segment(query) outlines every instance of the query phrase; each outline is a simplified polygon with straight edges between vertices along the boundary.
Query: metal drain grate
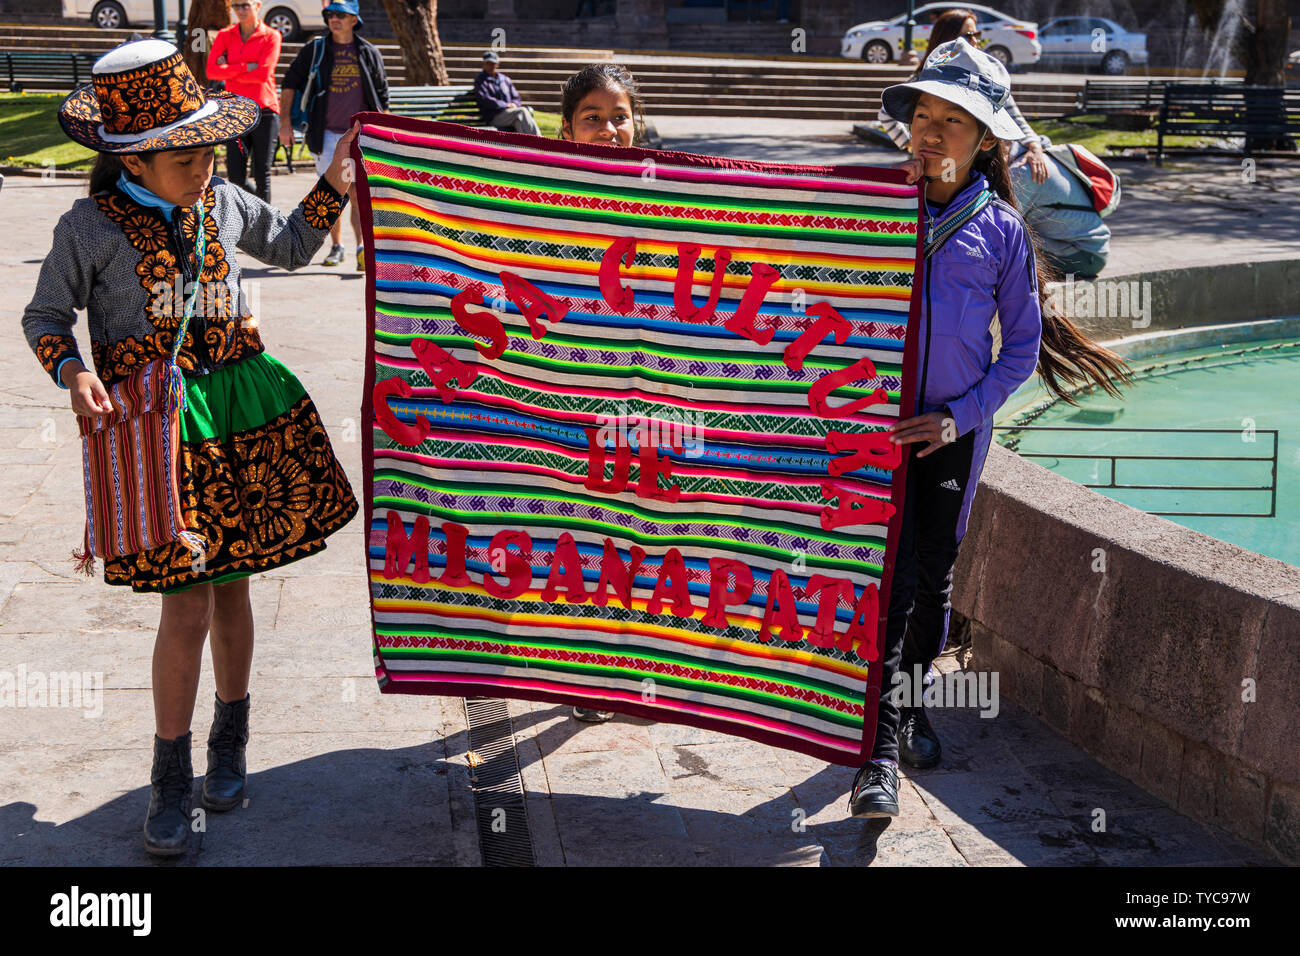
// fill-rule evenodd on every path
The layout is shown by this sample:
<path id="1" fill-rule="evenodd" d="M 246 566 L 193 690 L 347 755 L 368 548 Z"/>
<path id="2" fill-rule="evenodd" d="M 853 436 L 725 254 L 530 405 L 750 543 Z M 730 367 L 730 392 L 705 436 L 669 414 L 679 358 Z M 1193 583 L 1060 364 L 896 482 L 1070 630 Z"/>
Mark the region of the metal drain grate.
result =
<path id="1" fill-rule="evenodd" d="M 464 700 L 469 730 L 469 748 L 483 761 L 470 769 L 471 785 L 474 791 L 482 861 L 484 866 L 536 866 L 511 722 L 505 700 L 477 698 Z"/>

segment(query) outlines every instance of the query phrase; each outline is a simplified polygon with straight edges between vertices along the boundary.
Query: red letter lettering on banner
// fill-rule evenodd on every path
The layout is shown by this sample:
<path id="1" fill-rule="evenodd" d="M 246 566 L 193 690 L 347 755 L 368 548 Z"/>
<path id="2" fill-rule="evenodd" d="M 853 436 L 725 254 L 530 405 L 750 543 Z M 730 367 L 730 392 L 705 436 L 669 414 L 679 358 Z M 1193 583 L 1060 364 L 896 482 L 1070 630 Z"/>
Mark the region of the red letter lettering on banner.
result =
<path id="1" fill-rule="evenodd" d="M 450 587 L 462 587 L 470 584 L 471 580 L 466 571 L 466 545 L 468 530 L 465 526 L 450 522 L 446 522 L 441 526 L 446 538 L 446 562 L 443 572 L 438 578 L 439 582 Z"/>
<path id="2" fill-rule="evenodd" d="M 674 502 L 678 501 L 680 494 L 680 486 L 674 483 L 664 490 L 658 486 L 658 478 L 661 474 L 666 480 L 671 478 L 672 461 L 669 457 L 659 458 L 655 447 L 647 439 L 649 428 L 642 428 L 639 437 L 638 453 L 640 464 L 639 480 L 636 491 L 638 497 Z M 683 453 L 683 447 L 677 436 L 670 436 L 670 446 L 674 452 Z"/>
<path id="3" fill-rule="evenodd" d="M 693 613 L 690 597 L 686 567 L 678 549 L 673 548 L 668 550 L 661 560 L 657 581 L 651 598 L 647 605 L 647 612 L 651 614 L 661 614 L 664 600 L 669 600 L 671 614 L 680 617 L 690 617 Z"/>
<path id="4" fill-rule="evenodd" d="M 764 263 L 751 263 L 751 279 L 733 314 L 725 323 L 725 328 L 761 345 L 767 345 L 773 337 L 775 330 L 772 326 L 756 327 L 754 323 L 758 310 L 771 286 L 780 276 L 779 270 Z"/>
<path id="5" fill-rule="evenodd" d="M 624 565 L 612 540 L 608 537 L 604 539 L 604 548 L 601 564 L 601 572 L 596 591 L 593 597 L 593 604 L 603 607 L 608 604 L 610 588 L 626 610 L 631 610 L 631 590 L 641 562 L 645 556 L 645 550 L 635 545 L 629 547 L 630 562 L 628 566 Z"/>
<path id="6" fill-rule="evenodd" d="M 530 281 L 508 271 L 503 271 L 498 275 L 508 297 L 519 308 L 530 327 L 532 338 L 541 340 L 548 330 L 538 320 L 544 316 L 552 324 L 560 322 L 567 313 L 568 307 L 559 300 L 546 293 Z"/>
<path id="7" fill-rule="evenodd" d="M 752 594 L 753 582 L 752 571 L 748 566 L 737 560 L 713 557 L 709 559 L 709 575 L 710 583 L 708 607 L 702 621 L 706 626 L 723 629 L 730 625 L 725 611 L 728 606 L 744 604 Z"/>
<path id="8" fill-rule="evenodd" d="M 867 585 L 854 608 L 854 612 L 846 633 L 838 639 L 837 648 L 841 651 L 848 651 L 852 646 L 859 658 L 868 662 L 876 662 L 879 658 L 877 643 L 878 617 L 878 589 L 875 583 Z"/>
<path id="9" fill-rule="evenodd" d="M 444 403 L 449 403 L 454 399 L 457 389 L 448 384 L 453 378 L 457 380 L 459 388 L 467 388 L 477 377 L 477 368 L 462 362 L 430 340 L 416 337 L 411 344 L 412 350 L 420 364 L 438 391 L 440 397 Z"/>
<path id="10" fill-rule="evenodd" d="M 838 477 L 862 467 L 870 467 L 889 470 L 897 469 L 902 462 L 902 445 L 891 442 L 889 433 L 884 431 L 855 433 L 847 433 L 832 429 L 826 434 L 826 448 L 832 454 L 848 453 L 844 457 L 833 459 L 827 464 L 828 473 L 833 477 Z"/>
<path id="11" fill-rule="evenodd" d="M 473 283 L 451 299 L 450 310 L 457 323 L 472 335 L 484 336 L 491 340 L 490 347 L 476 341 L 475 347 L 485 359 L 494 360 L 503 353 L 508 343 L 507 335 L 503 324 L 494 313 L 483 311 L 470 312 L 467 306 L 483 304 L 485 289 L 482 283 Z"/>
<path id="12" fill-rule="evenodd" d="M 808 642 L 816 647 L 829 648 L 835 646 L 836 613 L 841 597 L 847 605 L 852 605 L 854 597 L 854 589 L 851 581 L 819 574 L 814 574 L 809 578 L 804 590 L 806 600 L 819 594 L 817 620 L 808 635 Z"/>
<path id="13" fill-rule="evenodd" d="M 876 378 L 876 370 L 869 358 L 862 357 L 847 367 L 827 373 L 814 382 L 809 392 L 809 407 L 819 416 L 825 418 L 842 418 L 856 413 L 876 404 L 889 404 L 888 392 L 882 388 L 875 389 L 871 395 L 861 397 L 842 406 L 830 406 L 829 397 L 836 388 L 853 383 L 863 378 Z"/>
<path id="14" fill-rule="evenodd" d="M 420 445 L 429 435 L 431 426 L 426 417 L 418 414 L 415 424 L 406 424 L 397 419 L 388 404 L 388 398 L 395 394 L 403 398 L 410 398 L 413 393 L 410 385 L 405 379 L 395 376 L 388 379 L 377 382 L 372 393 L 372 403 L 375 417 L 384 432 L 397 443 L 410 447 Z"/>
<path id="15" fill-rule="evenodd" d="M 585 431 L 588 441 L 588 470 L 584 485 L 587 489 L 612 494 L 621 493 L 626 487 L 629 477 L 631 453 L 629 446 L 616 437 L 614 444 L 614 465 L 612 478 L 606 480 L 604 473 L 606 458 L 606 451 L 599 439 L 597 429 L 588 427 Z"/>
<path id="16" fill-rule="evenodd" d="M 586 589 L 583 581 L 581 557 L 574 538 L 569 532 L 564 532 L 558 538 L 553 556 L 548 580 L 542 593 L 542 600 L 546 602 L 554 602 L 560 593 L 564 593 L 567 604 L 581 604 L 586 602 L 590 596 Z"/>
<path id="17" fill-rule="evenodd" d="M 386 536 L 384 577 L 390 580 L 406 576 L 407 565 L 414 561 L 414 569 L 410 579 L 420 584 L 430 580 L 428 554 L 429 521 L 427 517 L 419 516 L 414 522 L 412 534 L 408 537 L 402 519 L 396 511 L 388 510 L 386 517 L 387 532 Z"/>
<path id="18" fill-rule="evenodd" d="M 828 333 L 833 333 L 835 344 L 843 345 L 849 336 L 851 327 L 847 320 L 827 302 L 821 301 L 804 310 L 807 315 L 817 317 L 816 321 L 784 350 L 783 361 L 793 372 L 802 370 L 804 359 L 825 337 Z"/>
<path id="19" fill-rule="evenodd" d="M 776 569 L 771 572 L 768 587 L 768 595 L 765 609 L 757 639 L 764 642 L 770 641 L 774 624 L 782 640 L 791 642 L 803 640 L 804 630 L 798 619 L 795 597 L 787 576 L 783 570 Z"/>
<path id="20" fill-rule="evenodd" d="M 504 571 L 510 582 L 504 586 L 498 583 L 489 572 L 483 576 L 484 589 L 495 598 L 514 598 L 526 591 L 531 581 L 531 538 L 526 531 L 501 530 L 494 535 L 489 545 L 489 560 L 494 568 L 497 563 L 496 557 L 498 553 L 504 556 Z M 511 544 L 518 545 L 520 553 L 516 554 L 508 549 Z"/>
<path id="21" fill-rule="evenodd" d="M 722 287 L 726 269 L 733 257 L 728 249 L 720 248 L 715 251 L 711 287 L 705 306 L 695 306 L 691 295 L 695 271 L 701 249 L 698 244 L 678 244 L 679 263 L 674 286 L 674 305 L 677 316 L 684 321 L 705 323 L 710 321 L 714 314 Z"/>
<path id="22" fill-rule="evenodd" d="M 603 300 L 618 313 L 628 313 L 634 304 L 634 291 L 630 286 L 620 285 L 619 278 L 619 264 L 620 258 L 625 266 L 632 267 L 635 258 L 636 242 L 635 237 L 623 237 L 614 241 L 603 255 L 599 269 L 599 286 Z"/>
<path id="23" fill-rule="evenodd" d="M 822 486 L 822 499 L 831 500 L 838 496 L 840 500 L 839 506 L 834 509 L 826 506 L 819 515 L 821 527 L 825 530 L 854 525 L 870 525 L 886 523 L 896 510 L 888 500 L 858 494 L 826 482 Z"/>

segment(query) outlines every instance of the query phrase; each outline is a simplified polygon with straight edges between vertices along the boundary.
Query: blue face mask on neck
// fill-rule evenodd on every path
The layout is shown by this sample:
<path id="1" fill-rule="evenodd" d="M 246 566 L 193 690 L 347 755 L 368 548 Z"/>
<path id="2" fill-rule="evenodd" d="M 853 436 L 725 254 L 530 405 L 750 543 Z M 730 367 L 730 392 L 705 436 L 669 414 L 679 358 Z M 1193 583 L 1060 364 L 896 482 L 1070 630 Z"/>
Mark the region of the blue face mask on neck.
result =
<path id="1" fill-rule="evenodd" d="M 124 192 L 139 204 L 150 206 L 160 209 L 166 217 L 170 220 L 177 205 L 161 198 L 145 187 L 131 181 L 124 170 L 119 176 L 118 185 Z"/>

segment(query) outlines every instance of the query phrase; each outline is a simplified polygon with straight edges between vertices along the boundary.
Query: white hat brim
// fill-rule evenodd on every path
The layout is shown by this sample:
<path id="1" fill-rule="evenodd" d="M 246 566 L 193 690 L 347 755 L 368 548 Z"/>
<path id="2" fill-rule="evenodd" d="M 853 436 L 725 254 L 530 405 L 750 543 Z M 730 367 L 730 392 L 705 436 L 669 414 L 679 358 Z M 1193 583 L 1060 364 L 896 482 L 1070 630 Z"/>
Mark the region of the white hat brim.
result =
<path id="1" fill-rule="evenodd" d="M 1019 141 L 1026 135 L 1004 108 L 995 111 L 987 97 L 977 91 L 961 85 L 941 80 L 921 80 L 887 87 L 882 94 L 882 104 L 886 112 L 894 119 L 905 124 L 910 124 L 913 101 L 922 93 L 928 93 L 959 106 L 987 126 L 994 136 L 1004 140 Z"/>

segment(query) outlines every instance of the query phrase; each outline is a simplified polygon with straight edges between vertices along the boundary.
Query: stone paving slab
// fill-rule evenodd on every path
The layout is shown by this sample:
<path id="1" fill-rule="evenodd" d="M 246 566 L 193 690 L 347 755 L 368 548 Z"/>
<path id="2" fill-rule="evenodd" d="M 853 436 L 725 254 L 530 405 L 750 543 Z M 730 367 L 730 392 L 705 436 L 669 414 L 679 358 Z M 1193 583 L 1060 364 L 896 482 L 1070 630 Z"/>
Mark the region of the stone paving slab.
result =
<path id="1" fill-rule="evenodd" d="M 965 709 L 934 714 L 947 757 L 937 770 L 902 775 L 900 817 L 889 822 L 852 820 L 845 806 L 854 771 L 719 733 L 625 717 L 598 726 L 577 722 L 568 707 L 520 701 L 510 705 L 536 860 L 542 865 L 1027 865 L 1228 864 L 1268 862 L 1261 852 L 1181 816 L 1008 703 L 994 720 Z M 78 443 L 66 396 L 38 368 L 17 325 L 57 218 L 84 189 L 84 183 L 9 177 L 0 196 L 0 235 L 23 234 L 31 241 L 0 246 L 0 344 L 0 673 L 88 671 L 103 678 L 98 715 L 88 720 L 77 707 L 0 708 L 0 863 L 116 865 L 145 863 L 139 833 L 147 803 L 152 713 L 150 665 L 159 599 L 76 576 L 68 559 L 82 528 Z M 258 631 L 253 666 L 249 806 L 207 819 L 207 830 L 181 865 L 290 864 L 478 864 L 480 857 L 466 755 L 468 736 L 461 700 L 379 694 L 373 678 L 360 519 L 332 537 L 325 552 L 254 578 L 251 591 Z M 267 267 L 247 270 L 261 283 L 261 330 L 269 350 L 294 368 L 314 398 L 349 477 L 360 489 L 360 395 L 364 349 L 363 282 L 353 270 L 323 268 L 318 262 L 293 275 Z M 842 125 L 747 120 L 743 125 L 672 118 L 659 124 L 667 146 L 799 162 L 882 162 L 897 158 L 864 150 Z M 1114 262 L 1138 261 L 1173 202 L 1187 207 L 1190 236 L 1164 241 L 1158 257 L 1206 258 L 1202 233 L 1217 215 L 1233 217 L 1232 238 L 1212 256 L 1271 255 L 1289 223 L 1251 242 L 1249 212 L 1201 202 L 1220 172 L 1207 166 L 1182 181 L 1195 187 L 1171 194 L 1161 181 L 1149 187 L 1150 207 L 1138 176 L 1126 192 L 1138 228 L 1116 233 Z M 204 660 L 194 724 L 196 769 L 201 774 L 213 692 L 210 663 Z M 273 191 L 282 208 L 309 189 L 311 175 L 276 176 Z M 1269 194 L 1286 210 L 1295 191 L 1282 182 Z M 1092 833 L 1092 810 L 1106 810 L 1108 831 Z"/>

